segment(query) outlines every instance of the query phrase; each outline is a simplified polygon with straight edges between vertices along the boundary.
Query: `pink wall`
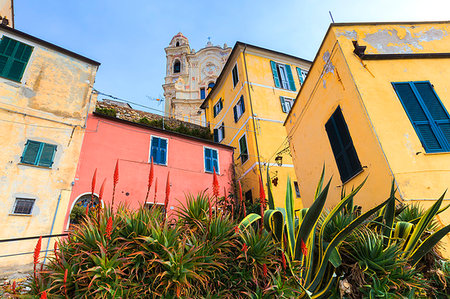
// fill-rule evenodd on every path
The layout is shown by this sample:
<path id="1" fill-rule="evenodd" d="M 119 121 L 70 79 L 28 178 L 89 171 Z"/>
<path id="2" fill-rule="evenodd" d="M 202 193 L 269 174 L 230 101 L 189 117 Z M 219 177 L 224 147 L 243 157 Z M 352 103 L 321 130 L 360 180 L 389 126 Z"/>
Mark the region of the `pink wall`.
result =
<path id="1" fill-rule="evenodd" d="M 71 209 L 78 197 L 83 194 L 90 193 L 93 173 L 97 168 L 97 181 L 95 191 L 97 195 L 104 178 L 106 180 L 103 198 L 106 203 L 110 203 L 112 197 L 113 175 L 116 162 L 119 158 L 119 180 L 115 195 L 115 205 L 119 203 L 127 203 L 130 207 L 135 208 L 142 204 L 146 196 L 149 170 L 150 143 L 152 135 L 168 139 L 167 156 L 167 166 L 154 165 L 154 177 L 158 179 L 157 202 L 164 203 L 167 174 L 170 169 L 171 188 L 169 206 L 174 208 L 185 201 L 184 194 L 191 193 L 195 194 L 207 188 L 211 194 L 213 175 L 204 171 L 204 146 L 218 150 L 220 174 L 218 176 L 221 197 L 225 186 L 228 194 L 231 190 L 233 155 L 233 148 L 227 147 L 214 143 L 185 137 L 177 134 L 144 127 L 130 123 L 104 118 L 91 114 L 88 118 L 87 127 L 83 142 L 82 148 L 64 226 L 66 228 Z M 155 179 L 150 192 L 148 201 L 153 203 Z"/>

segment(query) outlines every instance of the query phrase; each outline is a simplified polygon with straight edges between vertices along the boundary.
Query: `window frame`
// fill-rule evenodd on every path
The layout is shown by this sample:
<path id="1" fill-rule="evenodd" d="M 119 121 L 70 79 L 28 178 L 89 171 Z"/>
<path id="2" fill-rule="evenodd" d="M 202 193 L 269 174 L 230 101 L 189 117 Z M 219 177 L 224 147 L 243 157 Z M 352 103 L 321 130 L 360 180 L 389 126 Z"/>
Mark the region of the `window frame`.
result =
<path id="1" fill-rule="evenodd" d="M 213 171 L 210 171 L 206 169 L 206 149 L 209 149 L 216 152 L 217 154 L 217 165 L 218 169 L 216 169 L 216 174 L 220 174 L 220 165 L 219 154 L 219 150 L 211 147 L 205 146 L 203 146 L 203 158 L 204 172 L 207 173 L 213 173 Z M 213 170 L 214 168 L 214 160 L 212 161 L 213 165 Z"/>
<path id="2" fill-rule="evenodd" d="M 168 166 L 168 161 L 169 155 L 168 157 L 169 139 L 167 138 L 155 135 L 151 135 L 150 141 L 149 154 L 149 162 L 147 163 L 151 163 L 152 151 L 152 142 L 153 138 L 157 138 L 166 140 L 166 149 L 165 156 L 166 154 L 165 164 L 155 162 L 155 159 L 153 162 L 154 164 L 164 166 Z"/>
<path id="3" fill-rule="evenodd" d="M 285 63 L 281 63 L 271 60 L 270 61 L 270 66 L 275 88 L 279 88 L 285 90 L 296 92 L 296 88 L 294 76 L 292 72 L 292 68 L 290 64 Z M 283 73 L 286 76 L 282 76 Z"/>
<path id="4" fill-rule="evenodd" d="M 289 113 L 289 112 L 292 108 L 294 104 L 295 100 L 294 98 L 284 97 L 285 96 L 280 96 L 280 100 L 281 108 L 283 113 Z M 285 102 L 290 103 L 290 105 L 289 109 L 286 109 L 285 105 L 283 104 L 287 103 Z"/>
<path id="5" fill-rule="evenodd" d="M 238 71 L 237 62 L 236 62 L 232 70 L 232 76 L 233 88 L 234 88 L 238 85 L 239 81 L 239 76 Z"/>
<path id="6" fill-rule="evenodd" d="M 25 144 L 24 149 L 20 158 L 20 164 L 25 165 L 33 166 L 43 168 L 52 169 L 52 165 L 53 166 L 58 145 L 30 139 L 27 139 L 27 141 Z M 33 143 L 37 143 L 39 144 L 39 148 L 35 158 L 34 163 L 29 163 L 24 161 L 24 157 L 28 149 L 30 142 Z M 54 148 L 52 154 L 50 166 L 42 165 L 40 165 L 43 150 L 45 145 L 46 145 L 50 146 Z"/>
<path id="7" fill-rule="evenodd" d="M 247 137 L 245 132 L 238 140 L 239 146 L 239 154 L 238 159 L 240 159 L 241 163 L 241 165 L 244 165 L 249 159 L 249 157 L 248 142 Z M 246 152 L 246 157 L 245 161 L 242 161 L 243 156 L 242 154 L 241 143 L 241 139 L 242 139 L 245 138 Z"/>
<path id="8" fill-rule="evenodd" d="M 213 130 L 214 136 L 214 142 L 220 143 L 225 137 L 225 129 L 224 122 L 222 122 L 222 123 L 218 128 Z M 219 137 L 219 133 L 220 131 L 222 135 L 220 139 Z M 217 133 L 217 139 L 216 136 L 216 131 Z"/>
<path id="9" fill-rule="evenodd" d="M 175 59 L 173 63 L 172 73 L 174 74 L 178 74 L 181 73 L 181 61 L 179 59 Z M 177 62 L 179 67 L 177 72 L 176 70 L 175 72 L 175 67 L 177 64 Z"/>
<path id="10" fill-rule="evenodd" d="M 223 109 L 223 102 L 222 98 L 219 98 L 219 99 L 213 107 L 213 111 L 214 117 L 218 117 L 217 116 Z M 220 109 L 216 107 L 219 107 L 220 105 Z"/>
<path id="11" fill-rule="evenodd" d="M 239 99 L 233 107 L 233 115 L 236 108 L 236 114 L 235 123 L 236 123 L 240 120 L 242 116 L 245 112 L 245 104 L 243 95 L 241 95 Z M 238 108 L 240 113 L 239 115 L 238 110 Z"/>
<path id="12" fill-rule="evenodd" d="M 391 82 L 398 99 L 399 99 L 404 111 L 407 115 L 410 122 L 420 142 L 426 153 L 446 153 L 450 152 L 450 140 L 447 140 L 442 129 L 438 126 L 438 122 L 445 123 L 450 123 L 450 115 L 444 104 L 443 104 L 430 81 L 407 81 L 403 82 Z M 416 123 L 425 121 L 414 121 L 403 100 L 398 91 L 397 86 L 401 84 L 408 84 L 412 91 L 430 126 L 431 131 L 436 139 L 441 148 L 436 150 L 431 149 L 426 143 L 424 138 L 418 128 Z M 424 101 L 415 84 L 421 84 L 425 83 L 429 85 L 437 100 L 436 104 L 440 105 L 449 120 L 446 122 L 442 120 L 435 120 L 433 116 Z"/>
<path id="13" fill-rule="evenodd" d="M 325 129 L 334 158 L 337 167 L 340 175 L 341 180 L 343 184 L 347 183 L 364 170 L 362 166 L 351 136 L 347 123 L 345 120 L 341 107 L 337 106 L 336 108 L 330 116 L 325 124 Z M 335 116 L 339 109 L 342 116 L 343 124 L 343 128 L 348 135 L 349 136 L 341 136 L 337 125 L 335 120 Z M 333 147 L 332 139 L 327 129 L 327 124 L 331 122 L 332 126 L 340 148 L 337 149 Z M 355 154 L 356 161 L 359 166 L 352 170 L 350 157 L 347 151 L 352 149 Z M 339 165 L 338 161 L 342 156 L 345 168 L 344 169 Z M 344 145 L 343 137 L 347 137 L 349 142 Z M 343 172 L 348 170 L 348 176 L 344 177 Z M 337 150 L 341 150 L 337 153 L 336 152 Z"/>
<path id="14" fill-rule="evenodd" d="M 297 72 L 300 84 L 300 85 L 304 85 L 302 84 L 304 83 L 309 72 L 309 71 L 303 69 L 299 67 L 296 67 Z"/>
<path id="15" fill-rule="evenodd" d="M 16 196 L 15 199 L 10 215 L 25 216 L 32 216 L 36 201 L 36 198 L 24 197 Z M 28 201 L 32 201 L 32 205 L 29 213 L 16 213 L 17 203 L 21 200 Z"/>

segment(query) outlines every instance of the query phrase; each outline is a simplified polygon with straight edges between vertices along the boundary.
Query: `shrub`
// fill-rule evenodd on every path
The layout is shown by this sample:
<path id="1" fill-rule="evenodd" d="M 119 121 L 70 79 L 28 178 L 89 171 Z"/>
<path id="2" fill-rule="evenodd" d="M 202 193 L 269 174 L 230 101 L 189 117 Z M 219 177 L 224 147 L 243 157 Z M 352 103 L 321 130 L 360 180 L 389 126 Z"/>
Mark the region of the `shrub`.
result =
<path id="1" fill-rule="evenodd" d="M 117 111 L 115 109 L 111 108 L 106 108 L 96 107 L 95 112 L 101 114 L 108 116 L 115 117 L 116 117 L 117 113 Z"/>

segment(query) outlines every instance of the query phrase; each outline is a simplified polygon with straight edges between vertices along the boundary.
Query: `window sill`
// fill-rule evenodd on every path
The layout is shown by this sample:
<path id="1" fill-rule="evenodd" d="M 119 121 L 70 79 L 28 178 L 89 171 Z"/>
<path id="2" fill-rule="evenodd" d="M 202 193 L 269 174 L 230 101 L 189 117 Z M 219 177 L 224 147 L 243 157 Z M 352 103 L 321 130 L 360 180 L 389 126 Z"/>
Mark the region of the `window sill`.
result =
<path id="1" fill-rule="evenodd" d="M 38 168 L 51 170 L 52 168 L 53 167 L 49 167 L 36 165 L 24 163 L 18 163 L 18 165 L 28 166 Z"/>
<path id="2" fill-rule="evenodd" d="M 9 213 L 9 216 L 15 216 L 28 217 L 32 217 L 32 214 L 21 214 Z"/>
<path id="3" fill-rule="evenodd" d="M 204 172 L 208 174 L 213 174 L 213 171 L 209 171 L 205 170 Z M 217 173 L 215 174 L 220 176 L 220 172 L 215 172 Z"/>
<path id="4" fill-rule="evenodd" d="M 358 176 L 362 173 L 364 172 L 364 168 L 361 169 L 361 170 L 357 172 L 352 176 L 344 182 L 342 183 L 342 187 L 343 186 L 348 183 L 352 180 Z"/>
<path id="5" fill-rule="evenodd" d="M 435 155 L 450 154 L 450 152 L 448 151 L 442 151 L 440 152 L 419 152 L 415 154 L 417 155 L 422 154 L 426 156 L 431 155 Z"/>
<path id="6" fill-rule="evenodd" d="M 4 79 L 17 83 L 21 84 L 21 80 L 17 81 L 17 80 L 12 79 L 2 76 L 0 76 L 0 78 Z"/>

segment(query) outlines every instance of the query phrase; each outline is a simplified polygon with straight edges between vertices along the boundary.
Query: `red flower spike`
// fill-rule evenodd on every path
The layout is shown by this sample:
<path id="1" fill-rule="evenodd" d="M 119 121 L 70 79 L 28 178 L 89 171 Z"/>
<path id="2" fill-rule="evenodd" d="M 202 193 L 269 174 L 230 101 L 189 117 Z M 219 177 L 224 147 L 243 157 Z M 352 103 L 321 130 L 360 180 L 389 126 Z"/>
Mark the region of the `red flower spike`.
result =
<path id="1" fill-rule="evenodd" d="M 153 166 L 153 157 L 151 157 L 151 164 L 149 174 L 148 181 L 147 192 L 144 202 L 144 205 L 146 201 L 147 202 L 150 191 L 152 184 L 154 175 Z"/>
<path id="2" fill-rule="evenodd" d="M 113 220 L 112 222 L 112 218 L 111 215 L 108 219 L 106 229 L 106 234 L 108 241 L 111 237 L 112 229 Z"/>
<path id="3" fill-rule="evenodd" d="M 86 217 L 88 217 L 89 209 L 89 202 L 86 207 L 85 214 Z"/>
<path id="4" fill-rule="evenodd" d="M 94 200 L 94 194 L 96 182 L 96 177 L 97 169 L 95 169 L 92 179 L 91 186 L 91 202 L 95 201 Z"/>
<path id="5" fill-rule="evenodd" d="M 155 180 L 155 189 L 154 200 L 154 204 L 156 204 L 157 192 L 157 177 Z"/>
<path id="6" fill-rule="evenodd" d="M 40 299 L 47 299 L 47 292 L 45 291 L 41 294 Z"/>
<path id="7" fill-rule="evenodd" d="M 241 251 L 244 251 L 242 252 L 247 253 L 248 249 L 247 245 L 245 244 L 247 243 L 244 243 L 242 248 Z"/>
<path id="8" fill-rule="evenodd" d="M 170 189 L 170 180 L 169 182 L 170 171 L 169 171 L 167 176 L 166 189 L 165 200 L 164 204 L 165 212 L 165 219 L 167 215 L 169 201 Z"/>
<path id="9" fill-rule="evenodd" d="M 240 226 L 236 225 L 234 231 L 235 229 L 235 234 L 238 234 L 239 232 L 239 227 Z"/>
<path id="10" fill-rule="evenodd" d="M 16 292 L 16 281 L 13 281 L 12 288 L 12 294 L 15 294 Z"/>
<path id="11" fill-rule="evenodd" d="M 262 181 L 261 177 L 259 177 L 260 189 L 260 201 L 261 219 L 261 227 L 263 226 L 264 220 L 264 213 L 266 206 L 266 198 Z"/>
<path id="12" fill-rule="evenodd" d="M 36 266 L 39 262 L 39 257 L 41 249 L 42 240 L 42 236 L 40 236 L 35 248 L 34 253 L 34 262 L 35 268 Z"/>
<path id="13" fill-rule="evenodd" d="M 59 258 L 57 250 L 58 250 L 58 242 L 55 241 L 54 246 L 54 252 L 55 258 L 58 264 L 61 264 Z"/>
<path id="14" fill-rule="evenodd" d="M 265 264 L 263 264 L 263 275 L 266 279 L 267 278 L 268 270 L 267 265 Z"/>
<path id="15" fill-rule="evenodd" d="M 117 185 L 119 178 L 119 164 L 118 159 L 117 159 L 114 171 L 114 183 L 113 181 L 114 187 Z"/>
<path id="16" fill-rule="evenodd" d="M 105 178 L 102 183 L 101 188 L 100 186 L 99 197 L 99 202 L 101 206 L 102 203 L 103 196 L 105 183 L 106 182 L 106 178 Z"/>
<path id="17" fill-rule="evenodd" d="M 213 194 L 216 198 L 216 200 L 219 195 L 219 185 L 217 175 L 215 169 L 215 167 L 213 167 Z"/>
<path id="18" fill-rule="evenodd" d="M 64 282 L 63 280 L 64 286 L 64 290 L 66 298 L 67 298 L 67 286 L 66 282 L 67 284 L 68 269 L 65 269 L 64 278 Z"/>
<path id="19" fill-rule="evenodd" d="M 286 271 L 287 265 L 286 266 L 286 261 L 285 256 L 283 251 L 281 254 L 281 258 L 282 264 L 284 271 Z"/>
<path id="20" fill-rule="evenodd" d="M 212 208 L 211 199 L 209 195 L 208 197 L 208 211 L 209 219 L 213 218 L 212 217 Z"/>
<path id="21" fill-rule="evenodd" d="M 305 244 L 303 240 L 301 240 L 301 250 L 303 255 L 306 256 L 308 253 L 308 249 Z"/>

